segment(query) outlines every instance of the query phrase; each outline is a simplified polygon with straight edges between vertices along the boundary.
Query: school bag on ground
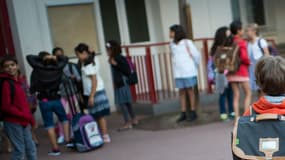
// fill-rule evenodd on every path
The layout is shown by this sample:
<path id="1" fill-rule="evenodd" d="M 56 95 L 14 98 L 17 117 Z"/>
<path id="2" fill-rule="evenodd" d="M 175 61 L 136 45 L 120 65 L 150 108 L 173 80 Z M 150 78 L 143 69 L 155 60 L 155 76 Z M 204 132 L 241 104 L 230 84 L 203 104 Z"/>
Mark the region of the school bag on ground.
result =
<path id="1" fill-rule="evenodd" d="M 77 112 L 76 108 L 76 104 L 73 97 L 70 95 L 72 87 L 68 84 L 70 83 L 64 83 L 65 85 L 64 86 L 67 94 L 69 106 L 72 114 L 71 126 L 73 134 L 73 140 L 75 149 L 79 152 L 84 152 L 96 149 L 102 147 L 104 143 L 102 136 L 99 129 L 98 125 L 91 115 L 85 114 L 84 115 L 83 110 L 84 109 L 80 108 L 80 113 Z"/>
<path id="2" fill-rule="evenodd" d="M 138 78 L 135 66 L 131 59 L 132 58 L 126 58 L 127 61 L 130 69 L 130 74 L 128 76 L 127 83 L 130 85 L 134 85 L 138 83 Z"/>
<path id="3" fill-rule="evenodd" d="M 274 114 L 257 114 L 251 107 L 251 116 L 240 117 L 237 121 L 234 128 L 232 138 L 232 143 L 233 159 L 236 160 L 281 160 L 285 160 L 285 117 L 280 115 Z"/>
<path id="4" fill-rule="evenodd" d="M 235 42 L 233 45 L 229 46 L 222 46 L 218 47 L 216 53 L 215 52 L 214 62 L 218 73 L 223 73 L 227 70 L 229 74 L 233 74 L 238 71 L 238 70 L 240 66 L 239 48 L 239 47 Z"/>
<path id="5" fill-rule="evenodd" d="M 13 80 L 6 78 L 0 78 L 0 121 L 4 120 L 3 119 L 2 106 L 2 100 L 3 88 L 3 84 L 6 80 L 9 84 L 10 88 L 10 92 L 11 96 L 10 94 L 11 99 L 11 103 L 13 104 L 15 92 L 15 85 Z"/>
<path id="6" fill-rule="evenodd" d="M 268 48 L 270 55 L 274 56 L 278 56 L 279 54 L 278 50 L 274 47 L 270 45 L 268 45 Z M 264 49 L 262 48 L 261 41 L 263 39 L 259 38 L 258 41 L 258 46 L 263 54 L 264 54 Z"/>

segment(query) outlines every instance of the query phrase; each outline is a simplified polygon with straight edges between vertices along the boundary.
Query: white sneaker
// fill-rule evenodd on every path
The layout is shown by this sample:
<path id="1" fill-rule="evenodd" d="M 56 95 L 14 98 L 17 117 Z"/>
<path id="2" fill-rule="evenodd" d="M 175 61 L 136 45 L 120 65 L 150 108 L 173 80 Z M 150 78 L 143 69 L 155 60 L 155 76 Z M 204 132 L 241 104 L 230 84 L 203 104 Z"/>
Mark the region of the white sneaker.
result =
<path id="1" fill-rule="evenodd" d="M 65 139 L 64 140 L 64 136 L 59 136 L 57 140 L 58 145 L 59 144 L 63 144 Z"/>
<path id="2" fill-rule="evenodd" d="M 103 139 L 104 143 L 111 143 L 111 139 L 109 135 L 110 134 L 105 134 L 107 135 L 103 135 Z"/>

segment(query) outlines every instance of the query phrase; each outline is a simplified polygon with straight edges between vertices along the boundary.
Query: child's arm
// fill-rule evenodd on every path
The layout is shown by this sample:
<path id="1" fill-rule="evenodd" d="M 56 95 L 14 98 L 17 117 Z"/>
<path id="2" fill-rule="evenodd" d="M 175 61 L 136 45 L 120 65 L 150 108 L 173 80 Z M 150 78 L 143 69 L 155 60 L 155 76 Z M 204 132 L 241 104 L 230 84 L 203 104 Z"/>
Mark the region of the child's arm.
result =
<path id="1" fill-rule="evenodd" d="M 240 48 L 240 58 L 242 63 L 246 65 L 250 65 L 250 60 L 248 56 L 247 47 L 246 43 L 244 42 L 240 42 L 239 46 Z"/>
<path id="2" fill-rule="evenodd" d="M 26 57 L 27 61 L 31 66 L 33 68 L 37 67 L 39 62 L 41 61 L 39 57 L 40 56 L 33 55 L 29 55 L 27 56 Z"/>
<path id="3" fill-rule="evenodd" d="M 89 107 L 93 107 L 94 105 L 94 98 L 96 93 L 97 85 L 97 78 L 95 74 L 90 76 L 92 82 L 92 86 L 90 96 L 89 95 L 88 103 Z"/>

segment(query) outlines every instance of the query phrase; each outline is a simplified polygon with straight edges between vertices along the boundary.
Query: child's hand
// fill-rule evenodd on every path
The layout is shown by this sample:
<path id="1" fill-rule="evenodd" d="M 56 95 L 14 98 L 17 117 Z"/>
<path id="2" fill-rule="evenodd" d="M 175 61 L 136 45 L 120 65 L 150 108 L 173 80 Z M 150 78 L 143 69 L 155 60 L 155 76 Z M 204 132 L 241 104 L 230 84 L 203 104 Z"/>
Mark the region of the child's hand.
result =
<path id="1" fill-rule="evenodd" d="M 94 97 L 89 97 L 88 102 L 88 107 L 91 107 L 91 109 L 94 105 Z"/>
<path id="2" fill-rule="evenodd" d="M 112 58 L 109 60 L 110 64 L 111 64 L 115 66 L 117 65 L 117 62 L 113 59 L 115 58 Z"/>

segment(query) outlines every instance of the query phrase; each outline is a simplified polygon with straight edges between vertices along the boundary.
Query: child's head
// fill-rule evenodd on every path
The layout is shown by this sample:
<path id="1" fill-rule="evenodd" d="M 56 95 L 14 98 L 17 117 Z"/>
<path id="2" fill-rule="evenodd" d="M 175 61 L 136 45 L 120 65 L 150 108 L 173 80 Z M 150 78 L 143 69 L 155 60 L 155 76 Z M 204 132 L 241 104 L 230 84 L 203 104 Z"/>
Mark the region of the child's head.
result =
<path id="1" fill-rule="evenodd" d="M 233 21 L 230 25 L 230 30 L 233 35 L 235 35 L 242 36 L 243 34 L 243 30 L 241 21 Z"/>
<path id="2" fill-rule="evenodd" d="M 264 56 L 257 64 L 255 70 L 256 82 L 261 89 L 266 95 L 275 96 L 281 95 L 285 93 L 285 59 L 279 56 L 275 57 L 271 56 Z"/>
<path id="3" fill-rule="evenodd" d="M 77 57 L 81 63 L 85 63 L 85 64 L 90 62 L 94 63 L 94 61 L 95 53 L 91 51 L 90 50 L 88 45 L 84 43 L 81 43 L 77 45 L 74 50 Z"/>
<path id="4" fill-rule="evenodd" d="M 108 55 L 108 56 L 112 57 L 115 57 L 116 55 L 120 55 L 122 52 L 120 43 L 114 40 L 111 40 L 106 43 L 106 48 Z"/>
<path id="5" fill-rule="evenodd" d="M 258 24 L 254 23 L 250 24 L 246 27 L 246 34 L 249 39 L 253 39 L 257 36 L 259 35 L 259 28 Z"/>
<path id="6" fill-rule="evenodd" d="M 63 49 L 59 47 L 55 47 L 52 51 L 52 54 L 55 56 L 63 56 L 64 54 L 64 50 Z"/>
<path id="7" fill-rule="evenodd" d="M 169 30 L 170 28 L 169 36 L 172 40 L 173 39 L 174 42 L 177 43 L 181 40 L 186 38 L 186 35 L 182 26 L 180 25 L 175 24 L 175 25 L 170 26 Z"/>
<path id="8" fill-rule="evenodd" d="M 19 71 L 18 62 L 15 57 L 9 56 L 5 56 L 7 57 L 3 57 L 0 64 L 1 68 L 2 71 L 11 75 L 12 76 L 18 76 Z"/>

